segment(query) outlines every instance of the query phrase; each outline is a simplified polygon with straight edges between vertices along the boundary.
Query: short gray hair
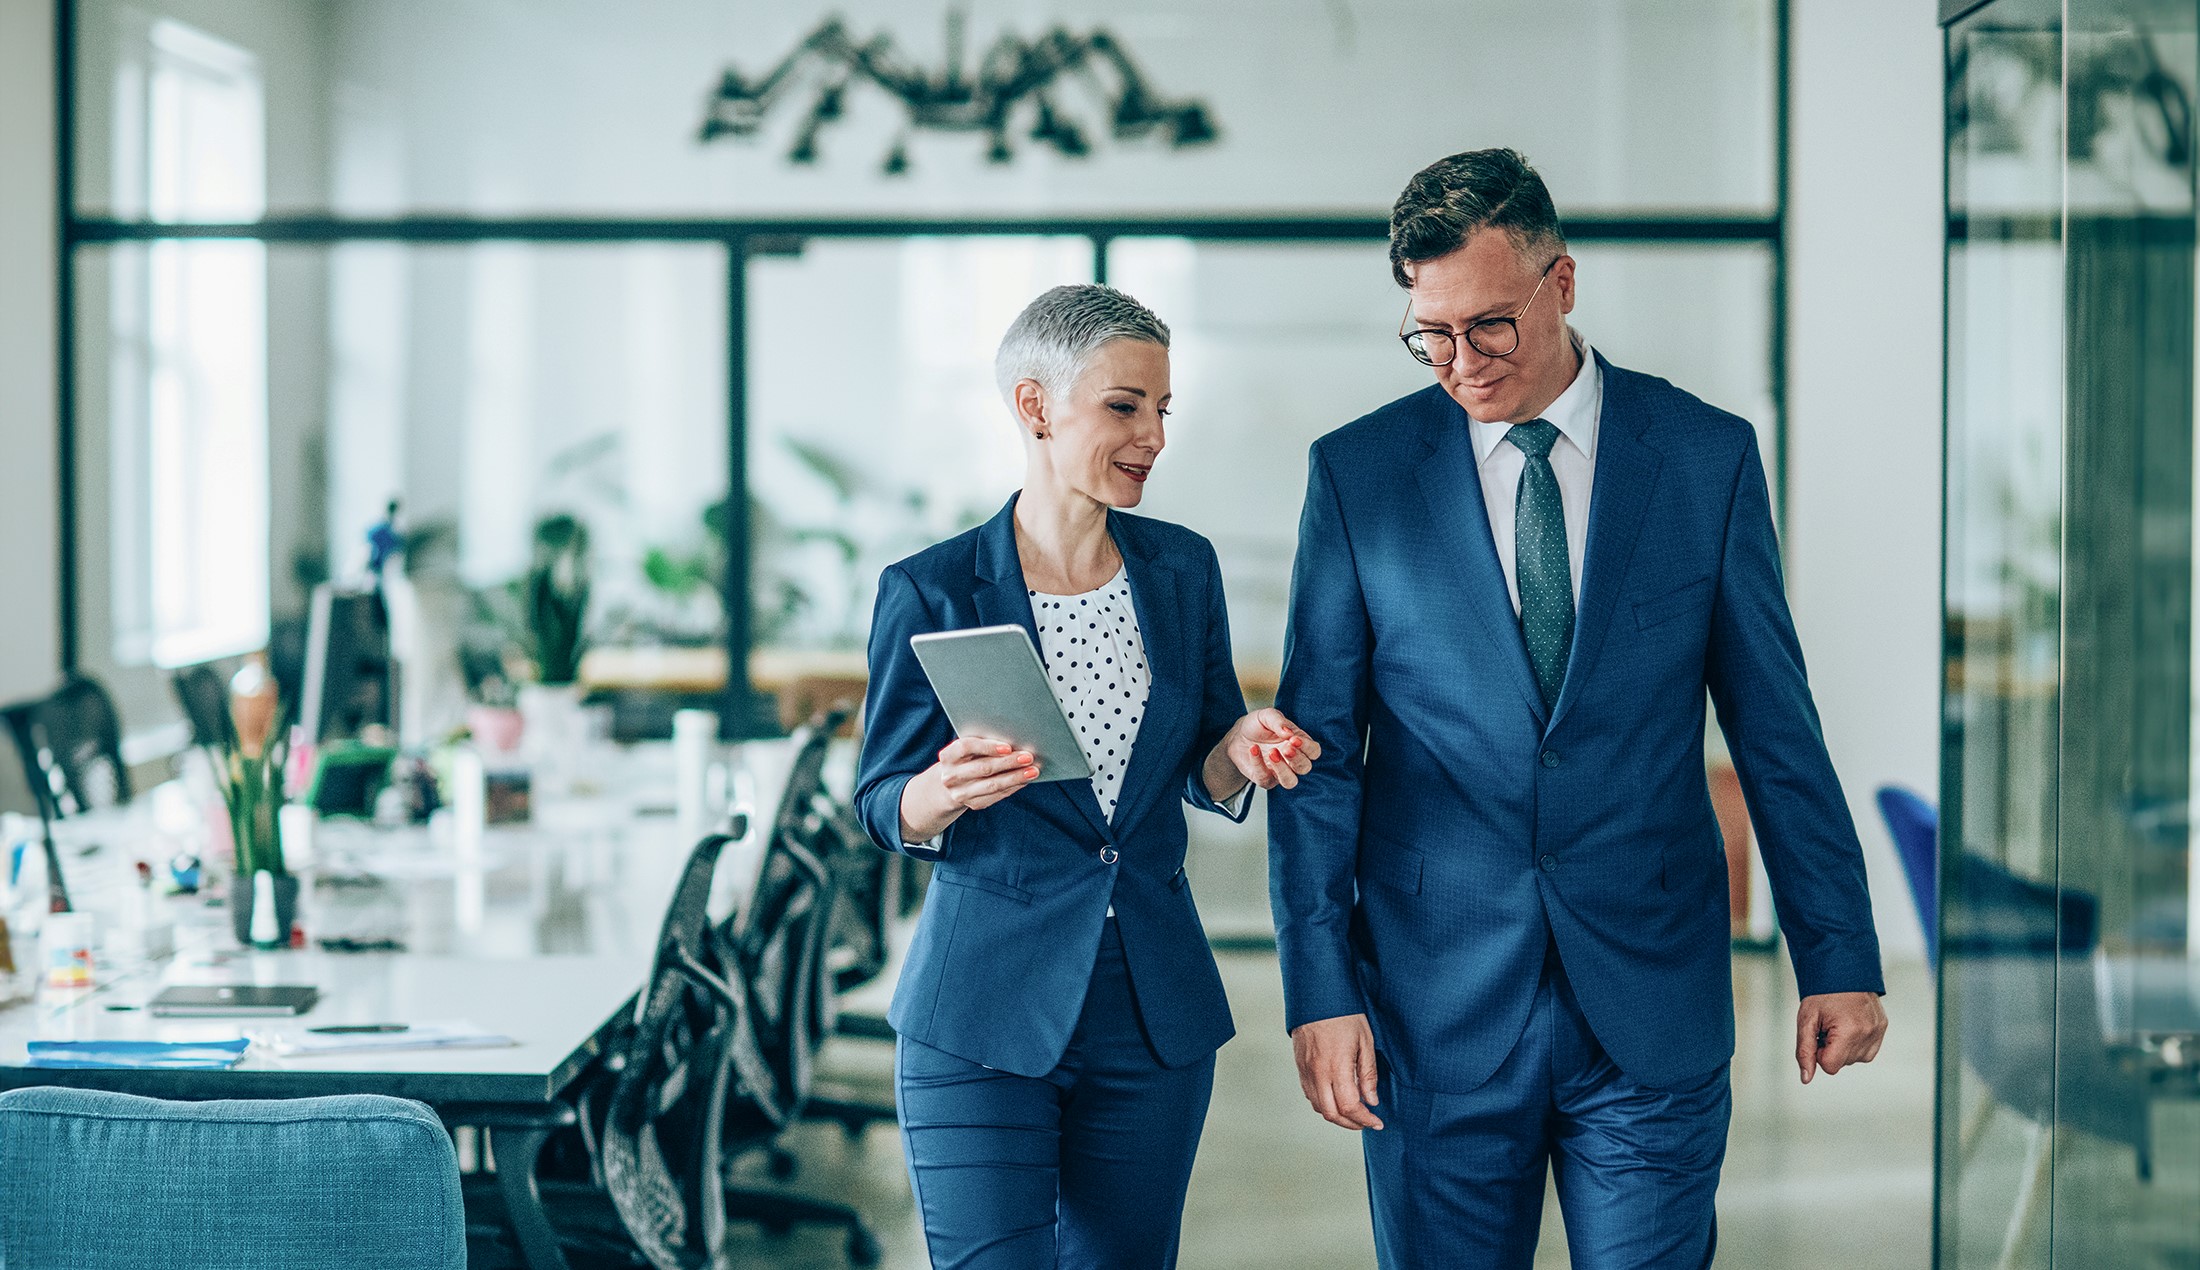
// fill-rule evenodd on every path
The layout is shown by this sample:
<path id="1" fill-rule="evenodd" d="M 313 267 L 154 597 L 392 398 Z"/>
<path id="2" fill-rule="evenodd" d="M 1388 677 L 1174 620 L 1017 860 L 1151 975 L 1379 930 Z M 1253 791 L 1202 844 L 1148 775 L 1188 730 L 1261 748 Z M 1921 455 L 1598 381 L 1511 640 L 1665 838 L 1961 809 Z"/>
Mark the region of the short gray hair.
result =
<path id="1" fill-rule="evenodd" d="M 1390 220 L 1390 257 L 1394 279 L 1401 288 L 1411 288 L 1406 266 L 1446 256 L 1464 246 L 1470 235 L 1486 227 L 1504 228 L 1532 267 L 1542 267 L 1538 257 L 1554 257 L 1567 249 L 1558 216 L 1542 178 L 1523 155 L 1512 149 L 1486 149 L 1450 155 L 1416 173 L 1394 204 Z"/>
<path id="2" fill-rule="evenodd" d="M 1056 286 L 1032 301 L 1011 324 L 1000 345 L 995 360 L 996 382 L 1003 397 L 1013 402 L 1015 385 L 1025 379 L 1036 380 L 1050 395 L 1065 392 L 1098 349 L 1114 339 L 1129 338 L 1169 348 L 1170 329 L 1159 317 L 1125 292 L 1098 283 Z"/>

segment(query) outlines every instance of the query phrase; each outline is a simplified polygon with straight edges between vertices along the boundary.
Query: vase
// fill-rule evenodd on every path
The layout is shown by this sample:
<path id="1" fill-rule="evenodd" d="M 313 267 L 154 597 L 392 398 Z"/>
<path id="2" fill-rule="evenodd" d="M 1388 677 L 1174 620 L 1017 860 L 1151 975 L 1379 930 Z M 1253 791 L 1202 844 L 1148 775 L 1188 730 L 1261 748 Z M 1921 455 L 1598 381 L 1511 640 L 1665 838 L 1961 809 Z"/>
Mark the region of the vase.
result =
<path id="1" fill-rule="evenodd" d="M 251 932 L 256 900 L 256 889 L 253 876 L 241 872 L 233 876 L 230 887 L 230 903 L 233 932 L 239 944 L 246 947 L 252 946 Z M 287 948 L 296 922 L 300 883 L 298 875 L 271 875 L 278 937 L 281 946 Z"/>
<path id="2" fill-rule="evenodd" d="M 531 773 L 537 793 L 564 794 L 581 761 L 587 733 L 586 717 L 581 703 L 584 691 L 579 684 L 525 684 L 518 691 L 518 708 L 523 721 L 519 750 Z"/>
<path id="3" fill-rule="evenodd" d="M 466 712 L 466 722 L 477 748 L 486 756 L 495 756 L 500 759 L 517 753 L 525 734 L 525 718 L 516 707 L 503 707 L 477 704 L 469 706 Z"/>

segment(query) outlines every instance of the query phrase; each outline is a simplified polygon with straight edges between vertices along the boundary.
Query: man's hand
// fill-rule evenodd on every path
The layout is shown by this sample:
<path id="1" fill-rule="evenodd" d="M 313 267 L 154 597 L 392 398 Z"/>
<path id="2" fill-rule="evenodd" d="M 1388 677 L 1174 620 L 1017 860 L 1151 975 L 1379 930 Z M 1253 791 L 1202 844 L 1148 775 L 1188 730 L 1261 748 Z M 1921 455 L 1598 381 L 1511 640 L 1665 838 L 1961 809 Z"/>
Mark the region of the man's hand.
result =
<path id="1" fill-rule="evenodd" d="M 1796 1056 L 1804 1085 L 1810 1083 L 1816 1070 L 1831 1075 L 1852 1064 L 1871 1062 L 1879 1052 L 1888 1022 L 1877 995 L 1868 991 L 1814 995 L 1803 999 L 1798 1010 Z M 1305 1065 L 1302 1059 L 1302 1083 Z"/>
<path id="2" fill-rule="evenodd" d="M 1369 1109 L 1377 1104 L 1377 1068 L 1371 1031 L 1365 1013 L 1308 1022 L 1290 1032 L 1303 1095 L 1323 1118 L 1345 1129 L 1383 1129 L 1383 1122 Z"/>

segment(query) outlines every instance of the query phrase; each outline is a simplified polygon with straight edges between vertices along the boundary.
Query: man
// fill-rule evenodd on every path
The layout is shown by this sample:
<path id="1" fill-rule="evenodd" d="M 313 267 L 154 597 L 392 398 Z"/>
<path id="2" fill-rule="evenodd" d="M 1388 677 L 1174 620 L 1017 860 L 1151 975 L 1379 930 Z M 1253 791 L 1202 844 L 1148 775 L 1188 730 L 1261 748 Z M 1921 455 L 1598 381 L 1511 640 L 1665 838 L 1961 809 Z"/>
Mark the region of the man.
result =
<path id="1" fill-rule="evenodd" d="M 1821 736 L 1783 589 L 1764 473 L 1751 426 L 1656 378 L 1611 366 L 1569 328 L 1576 278 L 1546 186 L 1517 152 L 1487 149 L 1448 157 L 1414 176 L 1391 214 L 1392 273 L 1411 299 L 1400 337 L 1437 382 L 1322 438 L 1311 449 L 1279 706 L 1325 747 L 1297 790 L 1271 802 L 1271 884 L 1288 1017 L 1303 1090 L 1317 1112 L 1363 1138 L 1378 1252 L 1384 1267 L 1528 1267 L 1550 1165 L 1576 1267 L 1707 1267 L 1716 1244 L 1713 1204 L 1729 1120 L 1733 1027 L 1725 863 L 1702 764 L 1707 687 L 1742 779 L 1801 990 L 1796 1055 L 1803 1081 L 1874 1057 L 1885 1028 L 1880 967 L 1859 844 Z"/>

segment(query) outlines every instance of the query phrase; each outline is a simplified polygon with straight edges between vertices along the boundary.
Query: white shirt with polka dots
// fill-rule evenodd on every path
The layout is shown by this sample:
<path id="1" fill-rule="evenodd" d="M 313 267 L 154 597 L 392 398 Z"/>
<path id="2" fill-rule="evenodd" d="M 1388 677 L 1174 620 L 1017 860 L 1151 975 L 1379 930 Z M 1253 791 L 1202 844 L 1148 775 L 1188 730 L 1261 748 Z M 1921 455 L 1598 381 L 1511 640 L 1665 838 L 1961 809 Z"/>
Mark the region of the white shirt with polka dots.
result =
<path id="1" fill-rule="evenodd" d="M 1091 782 L 1100 807 L 1112 824 L 1135 737 L 1148 703 L 1151 673 L 1125 570 L 1119 568 L 1113 578 L 1096 590 L 1077 595 L 1056 595 L 1029 591 L 1040 651 L 1056 698 L 1076 735 L 1092 773 Z"/>

